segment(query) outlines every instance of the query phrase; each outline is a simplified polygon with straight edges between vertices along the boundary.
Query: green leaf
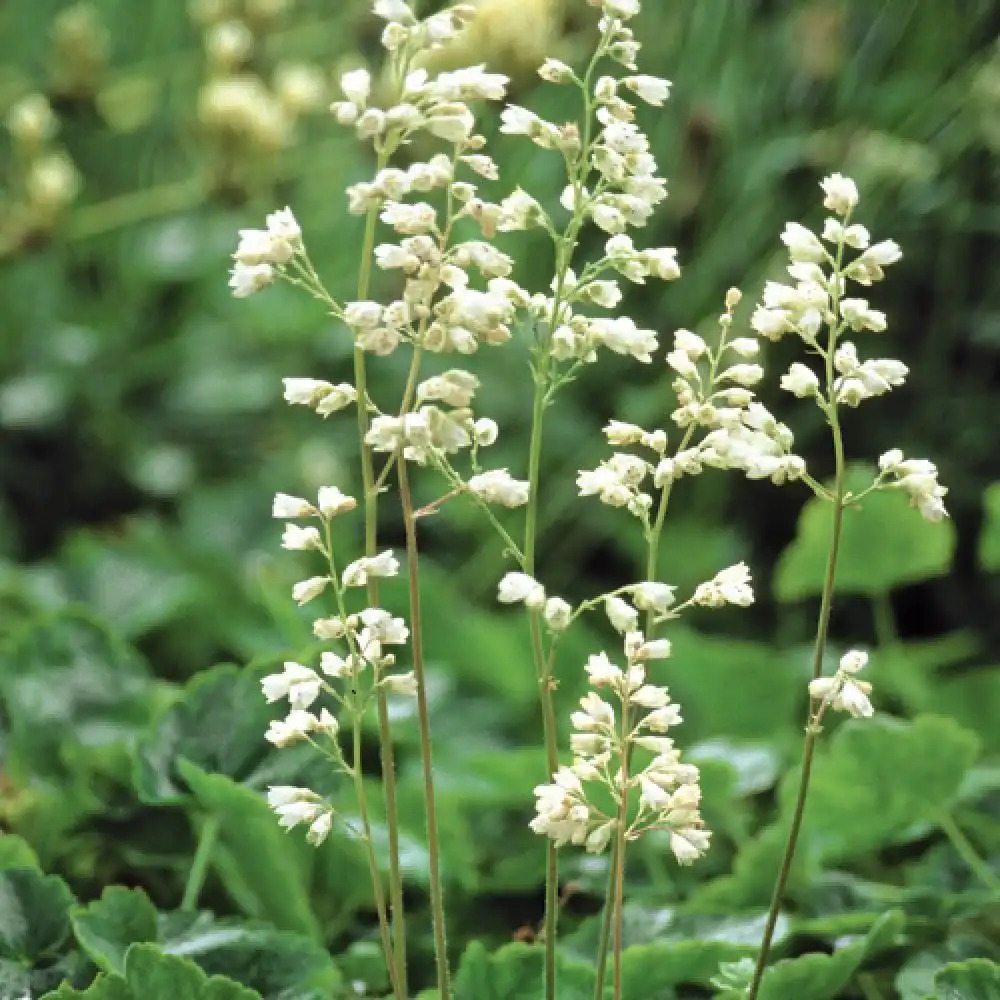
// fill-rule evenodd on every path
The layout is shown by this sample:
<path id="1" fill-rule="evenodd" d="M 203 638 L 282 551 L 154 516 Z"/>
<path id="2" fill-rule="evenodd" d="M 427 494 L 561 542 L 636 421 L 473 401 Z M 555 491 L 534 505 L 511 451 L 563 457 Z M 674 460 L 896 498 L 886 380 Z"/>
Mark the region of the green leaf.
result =
<path id="1" fill-rule="evenodd" d="M 284 834 L 262 795 L 221 774 L 210 774 L 194 763 L 183 758 L 178 761 L 179 772 L 189 786 L 200 807 L 220 822 L 218 839 L 212 857 L 212 863 L 225 887 L 248 915 L 269 920 L 282 930 L 296 931 L 319 941 L 320 930 L 310 904 L 307 888 L 310 865 L 305 852 L 313 850 L 302 839 Z"/>
<path id="2" fill-rule="evenodd" d="M 9 742 L 5 749 L 5 767 L 13 776 L 43 775 L 68 784 L 84 755 L 132 742 L 148 722 L 150 685 L 147 669 L 134 650 L 110 629 L 83 609 L 69 609 L 30 621 L 0 648 L 0 695 L 10 727 Z"/>
<path id="3" fill-rule="evenodd" d="M 126 951 L 132 943 L 155 942 L 158 938 L 156 909 L 141 889 L 129 889 L 118 886 L 109 886 L 102 894 L 101 899 L 86 906 L 75 908 L 71 915 L 74 932 L 81 946 L 100 969 L 124 975 Z"/>
<path id="4" fill-rule="evenodd" d="M 454 1000 L 540 1000 L 545 996 L 544 981 L 545 959 L 544 947 L 519 943 L 508 944 L 490 956 L 480 942 L 472 941 L 463 956 L 453 984 Z M 591 1000 L 594 988 L 594 971 L 589 965 L 557 955 L 558 1000 Z"/>
<path id="5" fill-rule="evenodd" d="M 117 976 L 101 973 L 90 986 L 82 990 L 77 989 L 65 982 L 55 990 L 44 995 L 43 1000 L 136 1000 L 128 984 L 124 979 Z"/>
<path id="6" fill-rule="evenodd" d="M 277 712 L 264 701 L 259 679 L 268 669 L 240 669 L 228 663 L 198 673 L 187 685 L 180 700 L 168 709 L 140 748 L 136 768 L 136 785 L 141 798 L 148 803 L 177 802 L 185 793 L 178 783 L 177 762 L 182 757 L 196 764 L 205 771 L 224 774 L 236 780 L 251 780 L 272 750 L 262 736 Z"/>
<path id="7" fill-rule="evenodd" d="M 0 871 L 15 868 L 39 868 L 39 861 L 33 849 L 24 838 L 13 834 L 0 834 Z"/>
<path id="8" fill-rule="evenodd" d="M 693 984 L 707 987 L 718 972 L 721 963 L 733 962 L 756 953 L 756 945 L 742 945 L 719 941 L 688 940 L 668 943 L 663 942 L 627 947 L 622 956 L 622 1000 L 648 1000 L 652 997 L 673 996 L 675 987 L 683 984 Z M 605 996 L 610 997 L 612 992 L 606 987 Z"/>
<path id="9" fill-rule="evenodd" d="M 135 944 L 129 950 L 126 957 L 125 978 L 135 1000 L 150 1000 L 161 997 L 173 1000 L 260 1000 L 260 994 L 222 976 L 207 977 L 193 962 L 179 957 L 165 954 L 156 946 L 145 944 Z"/>
<path id="10" fill-rule="evenodd" d="M 983 493 L 984 513 L 984 521 L 979 540 L 979 563 L 983 569 L 992 572 L 1000 571 L 1000 482 L 991 484 Z"/>
<path id="11" fill-rule="evenodd" d="M 856 506 L 845 510 L 835 589 L 837 593 L 872 597 L 889 593 L 894 588 L 947 574 L 951 564 L 956 542 L 955 528 L 948 519 L 935 524 L 925 522 L 917 511 L 908 509 L 904 497 L 891 491 L 869 494 Z M 776 568 L 775 595 L 780 601 L 790 602 L 821 594 L 830 537 L 832 517 L 832 503 L 813 497 L 802 508 L 795 539 L 783 553 Z M 847 474 L 847 488 L 857 493 L 872 483 L 871 469 L 853 466 Z"/>
<path id="12" fill-rule="evenodd" d="M 934 977 L 934 994 L 927 1000 L 996 1000 L 1000 995 L 1000 964 L 984 959 L 973 958 L 965 961 L 949 963 L 939 970 Z"/>
<path id="13" fill-rule="evenodd" d="M 52 957 L 70 934 L 68 911 L 75 901 L 67 885 L 58 876 L 46 875 L 33 868 L 16 868 L 0 872 L 0 957 L 38 964 L 40 959 Z"/>
<path id="14" fill-rule="evenodd" d="M 917 824 L 930 823 L 957 798 L 962 781 L 976 759 L 980 742 L 974 734 L 948 718 L 924 715 L 908 723 L 882 716 L 867 720 L 850 721 L 839 728 L 826 748 L 821 747 L 815 761 L 802 834 L 828 860 L 846 859 L 906 839 Z M 790 774 L 781 791 L 785 817 L 791 814 L 798 781 L 798 774 Z"/>
<path id="15" fill-rule="evenodd" d="M 892 945 L 905 924 L 902 911 L 890 911 L 879 918 L 865 937 L 837 949 L 832 955 L 813 953 L 775 963 L 765 971 L 758 996 L 762 1000 L 832 1000 L 837 997 L 863 962 L 871 955 Z"/>
<path id="16" fill-rule="evenodd" d="M 704 636 L 677 625 L 666 632 L 673 644 L 672 658 L 661 666 L 659 674 L 670 687 L 671 695 L 684 709 L 684 740 L 688 746 L 700 740 L 721 737 L 774 740 L 777 734 L 794 732 L 790 724 L 802 699 L 805 680 L 803 665 L 787 655 L 776 655 L 774 650 L 760 643 Z"/>
<path id="17" fill-rule="evenodd" d="M 327 997 L 334 993 L 341 982 L 341 978 L 328 952 L 321 946 L 303 935 L 280 931 L 268 926 L 228 920 L 216 920 L 208 913 L 194 914 L 178 912 L 161 918 L 160 935 L 165 953 L 190 958 L 207 974 L 220 974 L 253 988 L 266 1000 L 312 1000 L 318 996 Z"/>

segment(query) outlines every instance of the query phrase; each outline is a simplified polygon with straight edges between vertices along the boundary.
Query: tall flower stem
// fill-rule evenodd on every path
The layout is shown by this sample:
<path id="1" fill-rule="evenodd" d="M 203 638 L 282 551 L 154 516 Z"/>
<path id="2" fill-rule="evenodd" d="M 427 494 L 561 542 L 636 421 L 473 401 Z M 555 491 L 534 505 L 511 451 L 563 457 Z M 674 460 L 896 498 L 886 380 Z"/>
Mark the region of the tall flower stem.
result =
<path id="1" fill-rule="evenodd" d="M 535 572 L 537 540 L 538 509 L 537 496 L 539 486 L 545 403 L 547 389 L 546 378 L 547 372 L 543 357 L 536 373 L 529 455 L 529 500 L 526 516 L 524 555 L 525 573 L 533 576 Z M 547 774 L 554 774 L 559 768 L 556 718 L 553 697 L 553 679 L 550 666 L 545 657 L 539 611 L 530 611 L 530 629 L 542 714 Z M 543 933 L 546 951 L 545 972 L 545 1000 L 555 1000 L 556 980 L 556 943 L 559 903 L 558 880 L 558 856 L 554 841 L 548 839 L 546 846 L 546 873 L 544 927 Z"/>
<path id="2" fill-rule="evenodd" d="M 615 840 L 613 877 L 614 881 L 613 924 L 613 1000 L 622 1000 L 622 968 L 624 908 L 624 889 L 626 838 L 628 819 L 628 801 L 630 762 L 629 758 L 630 708 L 626 686 L 621 708 L 620 746 L 620 799 Z"/>
<path id="3" fill-rule="evenodd" d="M 369 867 L 380 931 L 381 942 L 394 995 L 399 1000 L 406 1000 L 406 995 L 397 976 L 396 964 L 393 960 L 393 947 L 381 878 L 373 846 L 372 831 L 362 771 L 362 713 L 356 708 L 354 714 L 352 746 L 353 750 L 352 769 L 366 853 L 366 857 Z"/>
<path id="4" fill-rule="evenodd" d="M 770 905 L 760 948 L 747 1000 L 756 1000 L 766 965 L 784 892 L 789 878 L 804 814 L 816 744 L 821 731 L 818 725 L 809 724 L 806 730 L 801 771 L 793 815 Z M 816 679 L 821 675 L 828 635 L 844 511 L 844 480 L 845 466 L 842 436 L 831 388 L 831 398 L 829 412 L 834 441 L 836 468 L 833 496 L 833 515 L 829 548 L 814 649 L 812 677 Z M 828 358 L 828 384 L 832 387 L 832 363 L 833 351 L 831 346 Z"/>
<path id="5" fill-rule="evenodd" d="M 405 459 L 401 453 L 396 462 L 406 541 L 412 658 L 417 688 L 417 700 L 427 828 L 430 875 L 430 893 L 439 999 L 450 1000 L 450 984 L 439 845 L 432 763 L 429 716 L 423 655 L 421 607 L 416 519 Z M 415 356 L 414 371 L 419 360 L 419 351 Z"/>
<path id="6" fill-rule="evenodd" d="M 386 693 L 380 686 L 376 693 L 381 765 L 388 831 L 390 895 L 393 933 L 392 960 L 396 968 L 396 976 L 405 997 L 407 990 L 406 935 L 403 884 L 400 862 L 399 829 L 394 752 Z M 353 356 L 355 386 L 358 394 L 357 421 L 364 500 L 365 555 L 372 558 L 377 552 L 377 495 L 372 454 L 365 438 L 369 428 L 367 374 L 364 351 L 355 345 Z M 374 205 L 367 212 L 362 246 L 357 298 L 364 301 L 369 294 L 378 210 Z M 377 578 L 369 578 L 367 590 L 369 607 L 378 607 L 379 587 Z M 386 167 L 390 155 L 383 151 L 378 154 L 377 173 Z"/>

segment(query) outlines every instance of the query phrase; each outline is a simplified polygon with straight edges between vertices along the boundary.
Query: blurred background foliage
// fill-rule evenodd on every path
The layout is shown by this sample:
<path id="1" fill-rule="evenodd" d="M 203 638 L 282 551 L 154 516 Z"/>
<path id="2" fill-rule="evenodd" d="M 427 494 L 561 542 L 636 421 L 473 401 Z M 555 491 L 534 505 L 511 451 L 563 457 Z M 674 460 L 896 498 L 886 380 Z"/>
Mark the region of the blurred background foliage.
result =
<path id="1" fill-rule="evenodd" d="M 289 605 L 289 585 L 302 574 L 268 515 L 274 491 L 310 495 L 320 484 L 352 482 L 354 425 L 281 404 L 282 375 L 349 379 L 350 343 L 314 302 L 282 286 L 237 305 L 225 286 L 236 230 L 289 203 L 303 224 L 312 257 L 337 297 L 351 296 L 361 222 L 345 215 L 344 187 L 372 170 L 363 150 L 326 115 L 340 72 L 378 57 L 378 28 L 363 0 L 6 0 L 0 11 L 0 402 L 0 822 L 86 900 L 114 881 L 143 887 L 163 909 L 180 903 L 199 838 L 214 843 L 201 900 L 222 915 L 243 914 L 342 948 L 345 978 L 378 979 L 362 928 L 367 895 L 353 847 L 342 840 L 317 853 L 280 834 L 256 793 L 309 762 L 272 758 L 261 739 L 269 715 L 253 680 L 268 663 L 309 650 L 309 622 Z M 897 496 L 873 497 L 848 527 L 834 638 L 878 648 L 872 671 L 880 706 L 906 720 L 928 711 L 958 718 L 957 753 L 990 772 L 998 734 L 1000 517 L 996 420 L 1000 374 L 1000 159 L 1000 14 L 994 0 L 648 0 L 638 25 L 643 69 L 674 81 L 667 108 L 642 112 L 672 194 L 643 239 L 679 248 L 681 282 L 631 290 L 628 311 L 667 338 L 677 326 L 711 332 L 727 286 L 744 290 L 743 323 L 765 279 L 781 274 L 784 254 L 777 237 L 786 220 L 820 223 L 818 179 L 839 169 L 862 189 L 861 221 L 905 250 L 874 302 L 891 317 L 877 351 L 911 365 L 908 386 L 846 417 L 849 452 L 863 462 L 894 446 L 938 462 L 954 522 L 928 530 Z M 706 634 L 680 632 L 668 680 L 685 709 L 685 736 L 705 770 L 706 810 L 717 848 L 698 871 L 668 872 L 655 845 L 637 851 L 636 879 L 653 899 L 692 896 L 705 907 L 755 907 L 767 902 L 768 876 L 782 815 L 776 782 L 794 760 L 823 550 L 823 517 L 800 492 L 711 473 L 677 490 L 661 561 L 661 578 L 686 587 L 745 557 L 759 582 L 755 609 L 695 622 Z M 538 918 L 542 852 L 525 829 L 531 786 L 540 775 L 534 686 L 519 620 L 491 610 L 504 557 L 470 506 L 427 521 L 426 595 L 443 821 L 453 914 L 467 930 L 501 941 Z M 598 463 L 609 416 L 664 427 L 671 407 L 669 370 L 611 361 L 579 378 L 553 412 L 546 446 L 541 567 L 551 590 L 582 598 L 634 577 L 642 539 L 621 514 L 576 498 L 575 471 Z M 576 116 L 564 90 L 540 85 L 533 71 L 546 54 L 574 62 L 587 54 L 593 11 L 580 0 L 483 0 L 468 39 L 448 61 L 482 61 L 512 77 L 512 99 L 560 122 Z M 495 462 L 521 473 L 530 394 L 523 343 L 483 356 L 481 407 L 501 424 Z M 551 201 L 560 191 L 560 163 L 526 143 L 499 136 L 500 194 L 518 184 Z M 415 906 L 422 906 L 422 822 L 412 728 L 401 715 L 402 787 Z M 830 468 L 826 429 L 812 407 L 765 394 L 820 477 Z M 883 907 L 864 882 L 833 886 L 828 877 L 795 899 L 815 920 L 845 905 Z M 562 699 L 580 695 L 577 662 L 607 637 L 581 632 L 564 643 Z M 877 848 L 927 835 L 928 817 L 904 811 L 872 834 Z M 593 911 L 601 891 L 600 865 L 567 859 L 582 914 Z M 983 808 L 989 776 L 961 794 L 977 804 L 977 831 L 999 850 L 1000 805 Z M 551 265 L 543 241 L 511 242 L 527 287 Z M 873 850 L 850 840 L 806 853 L 808 867 Z M 398 359 L 375 364 L 375 398 L 399 394 Z M 927 853 L 919 860 L 938 875 L 956 859 Z M 786 367 L 785 345 L 775 346 L 766 364 Z M 401 534 L 386 509 L 385 540 Z"/>

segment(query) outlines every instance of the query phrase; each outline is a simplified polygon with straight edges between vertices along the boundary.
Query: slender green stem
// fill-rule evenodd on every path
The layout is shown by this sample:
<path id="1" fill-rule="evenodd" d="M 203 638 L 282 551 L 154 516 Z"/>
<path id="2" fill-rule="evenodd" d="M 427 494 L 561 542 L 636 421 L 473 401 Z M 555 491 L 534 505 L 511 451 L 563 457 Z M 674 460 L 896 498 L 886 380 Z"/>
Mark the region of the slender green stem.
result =
<path id="1" fill-rule="evenodd" d="M 529 500 L 526 518 L 525 540 L 523 549 L 525 573 L 534 576 L 536 559 L 538 506 L 537 497 L 540 476 L 540 463 L 542 446 L 545 402 L 545 380 L 543 371 L 538 371 L 536 375 L 529 459 Z M 530 611 L 529 616 L 532 647 L 536 669 L 543 720 L 543 737 L 545 746 L 547 771 L 550 776 L 558 770 L 557 726 L 553 698 L 553 678 L 544 654 L 539 611 Z M 546 840 L 546 875 L 544 929 L 543 933 L 546 952 L 545 975 L 545 1000 L 555 1000 L 556 980 L 555 961 L 559 906 L 557 849 L 551 839 Z"/>
<path id="2" fill-rule="evenodd" d="M 381 878 L 373 846 L 372 831 L 362 771 L 362 712 L 359 706 L 355 704 L 353 714 L 353 751 L 352 768 L 359 811 L 362 827 L 362 840 L 365 846 L 379 925 L 382 947 L 393 992 L 397 1000 L 407 1000 L 398 978 L 390 930 Z"/>
<path id="3" fill-rule="evenodd" d="M 380 756 L 388 832 L 390 892 L 393 932 L 393 961 L 396 967 L 396 978 L 405 997 L 407 991 L 406 934 L 403 883 L 400 861 L 399 826 L 394 751 L 388 707 L 385 690 L 379 686 L 376 690 L 377 714 L 380 738 Z M 357 421 L 364 501 L 365 556 L 371 557 L 377 554 L 378 492 L 375 483 L 373 456 L 366 440 L 369 427 L 367 375 L 365 355 L 361 347 L 355 346 L 353 356 L 355 386 L 358 394 Z M 367 299 L 370 287 L 378 210 L 374 205 L 367 211 L 362 247 L 361 263 L 357 288 L 359 300 Z M 368 580 L 367 593 L 369 606 L 377 608 L 379 601 L 379 585 L 376 577 Z M 378 155 L 376 173 L 388 164 L 389 154 L 382 150 Z"/>
<path id="4" fill-rule="evenodd" d="M 838 330 L 835 322 L 830 325 L 829 345 L 826 354 L 826 371 L 828 402 L 826 410 L 833 437 L 835 465 L 835 479 L 833 495 L 833 514 L 830 541 L 815 642 L 812 675 L 814 679 L 821 676 L 828 635 L 839 550 L 843 524 L 845 484 L 845 461 L 843 440 L 834 390 L 835 371 L 833 360 Z M 818 724 L 809 724 L 806 731 L 802 766 L 792 820 L 773 893 L 748 998 L 756 1000 L 766 965 L 785 888 L 790 874 L 804 813 L 816 743 L 820 732 Z M 837 253 L 835 275 L 840 275 L 843 246 Z M 839 292 L 834 293 L 834 312 L 836 316 Z M 835 280 L 834 285 L 839 288 L 839 281 Z"/>
<path id="5" fill-rule="evenodd" d="M 196 851 L 185 886 L 181 904 L 181 910 L 193 910 L 197 905 L 198 899 L 206 878 L 212 853 L 221 825 L 219 817 L 213 814 L 205 819 L 200 830 Z"/>
<path id="6" fill-rule="evenodd" d="M 448 961 L 443 893 L 440 866 L 440 852 L 435 800 L 429 716 L 423 655 L 421 607 L 416 519 L 407 471 L 407 462 L 400 453 L 397 462 L 397 468 L 406 540 L 412 659 L 417 688 L 417 699 L 425 802 L 430 874 L 430 892 L 439 1000 L 450 1000 L 450 975 Z"/>
<path id="7" fill-rule="evenodd" d="M 630 706 L 627 686 L 624 690 L 621 711 L 620 738 L 620 801 L 618 810 L 614 857 L 613 954 L 613 1000 L 622 1000 L 622 975 L 624 886 L 626 839 L 628 821 L 629 761 Z"/>
<path id="8" fill-rule="evenodd" d="M 618 850 L 618 842 L 616 837 L 612 842 L 604 905 L 598 941 L 598 950 L 596 960 L 596 968 L 594 1000 L 602 1000 L 604 993 L 604 986 L 607 964 L 607 959 L 611 935 L 615 893 Z"/>
<path id="9" fill-rule="evenodd" d="M 950 813 L 942 812 L 937 818 L 938 824 L 957 853 L 981 882 L 994 892 L 1000 892 L 1000 880 L 978 853 Z"/>

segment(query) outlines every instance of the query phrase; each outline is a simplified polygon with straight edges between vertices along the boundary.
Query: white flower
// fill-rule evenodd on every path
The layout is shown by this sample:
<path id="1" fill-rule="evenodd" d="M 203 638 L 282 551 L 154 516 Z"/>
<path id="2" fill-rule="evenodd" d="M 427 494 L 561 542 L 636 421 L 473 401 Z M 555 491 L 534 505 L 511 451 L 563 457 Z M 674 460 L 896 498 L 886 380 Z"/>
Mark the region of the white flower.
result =
<path id="1" fill-rule="evenodd" d="M 874 714 L 874 708 L 868 696 L 870 689 L 870 684 L 863 682 L 855 682 L 847 679 L 843 685 L 838 696 L 834 699 L 833 707 L 844 710 L 856 718 L 871 718 Z"/>
<path id="2" fill-rule="evenodd" d="M 604 606 L 605 612 L 612 626 L 621 633 L 634 631 L 638 623 L 638 611 L 626 601 L 617 596 L 609 596 L 605 599 Z"/>
<path id="3" fill-rule="evenodd" d="M 341 89 L 347 100 L 359 107 L 364 107 L 371 93 L 371 78 L 369 73 L 364 67 L 341 75 L 340 81 Z"/>
<path id="4" fill-rule="evenodd" d="M 268 806 L 279 816 L 279 825 L 286 830 L 304 822 L 311 822 L 319 810 L 320 797 L 310 789 L 292 786 L 269 786 L 267 797 Z"/>
<path id="5" fill-rule="evenodd" d="M 826 260 L 828 254 L 819 239 L 812 231 L 796 222 L 787 222 L 781 237 L 782 242 L 788 247 L 790 259 L 794 261 L 815 262 L 822 262 Z"/>
<path id="6" fill-rule="evenodd" d="M 312 526 L 304 527 L 289 523 L 285 525 L 281 544 L 284 549 L 292 550 L 322 549 L 322 541 L 318 529 Z"/>
<path id="7" fill-rule="evenodd" d="M 633 320 L 628 317 L 614 318 L 600 318 L 591 320 L 589 326 L 591 334 L 595 342 L 604 346 L 616 353 L 631 356 L 643 363 L 652 363 L 651 353 L 659 348 L 655 332 L 638 328 Z"/>
<path id="8" fill-rule="evenodd" d="M 342 582 L 344 587 L 357 587 L 366 586 L 370 578 L 385 578 L 397 575 L 399 568 L 399 563 L 390 549 L 377 555 L 372 557 L 363 557 L 349 564 L 344 570 L 342 576 Z"/>
<path id="9" fill-rule="evenodd" d="M 274 498 L 272 508 L 272 517 L 283 519 L 309 516 L 315 513 L 315 508 L 304 499 L 279 492 Z"/>
<path id="10" fill-rule="evenodd" d="M 341 678 L 349 675 L 352 673 L 355 661 L 354 657 L 347 659 L 333 652 L 326 651 L 321 654 L 320 663 L 320 668 L 325 675 L 335 678 Z"/>
<path id="11" fill-rule="evenodd" d="M 527 503 L 529 498 L 530 484 L 526 481 L 515 480 L 506 469 L 490 471 L 471 477 L 468 482 L 469 489 L 484 500 L 510 508 L 518 507 Z"/>
<path id="12" fill-rule="evenodd" d="M 498 435 L 498 428 L 496 422 L 489 418 L 480 418 L 475 421 L 473 429 L 476 443 L 479 447 L 488 447 L 496 442 Z"/>
<path id="13" fill-rule="evenodd" d="M 372 330 L 382 322 L 383 308 L 379 303 L 371 301 L 348 302 L 345 308 L 344 315 L 345 324 L 355 329 Z"/>
<path id="14" fill-rule="evenodd" d="M 274 281 L 274 270 L 270 264 L 264 263 L 248 265 L 237 260 L 232 269 L 229 284 L 235 298 L 245 298 L 266 287 Z"/>
<path id="15" fill-rule="evenodd" d="M 692 599 L 695 604 L 711 607 L 718 607 L 728 603 L 739 606 L 749 606 L 754 600 L 749 569 L 746 564 L 741 562 L 720 571 L 713 580 L 699 585 L 696 589 Z"/>
<path id="16" fill-rule="evenodd" d="M 562 84 L 570 82 L 576 77 L 571 67 L 562 61 L 552 58 L 546 58 L 544 62 L 538 71 L 538 75 L 544 80 L 556 84 Z"/>
<path id="17" fill-rule="evenodd" d="M 333 517 L 357 508 L 357 500 L 342 493 L 338 487 L 332 486 L 319 488 L 318 495 L 318 507 L 323 517 Z"/>
<path id="18" fill-rule="evenodd" d="M 327 838 L 332 829 L 333 815 L 332 811 L 326 810 L 312 822 L 306 834 L 306 839 L 309 844 L 316 847 L 320 846 Z"/>
<path id="19" fill-rule="evenodd" d="M 870 309 L 867 299 L 857 298 L 843 298 L 840 303 L 840 311 L 843 318 L 852 329 L 856 331 L 866 329 L 876 332 L 883 332 L 887 326 L 885 313 L 878 310 Z"/>
<path id="20" fill-rule="evenodd" d="M 418 692 L 418 685 L 413 671 L 401 674 L 392 674 L 388 675 L 383 679 L 382 684 L 389 692 L 415 698 Z"/>
<path id="21" fill-rule="evenodd" d="M 319 722 L 315 716 L 305 710 L 293 709 L 284 720 L 272 720 L 264 737 L 274 745 L 283 748 L 289 746 L 304 739 L 318 728 Z"/>
<path id="22" fill-rule="evenodd" d="M 414 24 L 416 19 L 409 5 L 403 0 L 374 0 L 374 13 L 379 17 L 387 21 L 408 25 Z"/>
<path id="23" fill-rule="evenodd" d="M 858 190 L 854 181 L 838 173 L 834 173 L 822 180 L 820 185 L 825 195 L 823 203 L 824 207 L 838 215 L 845 216 L 857 205 L 859 198 Z"/>
<path id="24" fill-rule="evenodd" d="M 651 581 L 636 584 L 629 588 L 635 606 L 642 611 L 652 611 L 662 614 L 674 603 L 674 595 L 676 588 L 667 584 Z"/>
<path id="25" fill-rule="evenodd" d="M 614 685 L 619 683 L 623 677 L 621 669 L 610 660 L 606 653 L 602 652 L 590 656 L 585 666 L 589 681 L 594 687 L 598 687 L 609 684 Z M 602 709 L 597 715 L 587 709 L 589 705 L 606 704 L 599 699 L 589 701 L 585 698 L 583 702 L 585 713 L 590 719 L 598 721 L 606 716 Z M 576 726 L 585 729 L 589 727 L 589 723 L 584 726 Z"/>
<path id="26" fill-rule="evenodd" d="M 820 383 L 818 377 L 806 366 L 798 362 L 793 362 L 789 369 L 788 373 L 782 376 L 780 382 L 780 387 L 785 390 L 800 398 L 804 398 L 818 394 Z"/>
<path id="27" fill-rule="evenodd" d="M 601 0 L 601 5 L 604 13 L 611 17 L 629 20 L 640 12 L 640 0 Z"/>
<path id="28" fill-rule="evenodd" d="M 670 838 L 670 848 L 679 864 L 684 865 L 690 864 L 697 860 L 708 849 L 710 834 L 706 831 L 695 828 L 691 828 L 680 832 L 672 832 Z"/>
<path id="29" fill-rule="evenodd" d="M 839 665 L 840 670 L 850 674 L 855 674 L 865 667 L 868 661 L 868 655 L 866 652 L 857 650 L 849 650 L 841 659 Z"/>
<path id="30" fill-rule="evenodd" d="M 307 603 L 323 592 L 330 582 L 330 578 L 325 576 L 316 576 L 295 584 L 293 588 L 293 599 L 301 606 Z"/>
<path id="31" fill-rule="evenodd" d="M 561 597 L 550 597 L 544 604 L 543 616 L 548 627 L 554 632 L 564 631 L 572 621 L 572 606 Z"/>
<path id="32" fill-rule="evenodd" d="M 514 603 L 523 602 L 529 608 L 535 610 L 541 609 L 545 605 L 546 597 L 544 587 L 532 577 L 524 573 L 518 572 L 508 572 L 501 580 L 498 586 L 498 601 L 502 603 Z"/>
<path id="33" fill-rule="evenodd" d="M 669 96 L 670 82 L 661 78 L 641 74 L 627 77 L 622 81 L 626 87 L 648 104 L 656 106 L 662 106 Z"/>

